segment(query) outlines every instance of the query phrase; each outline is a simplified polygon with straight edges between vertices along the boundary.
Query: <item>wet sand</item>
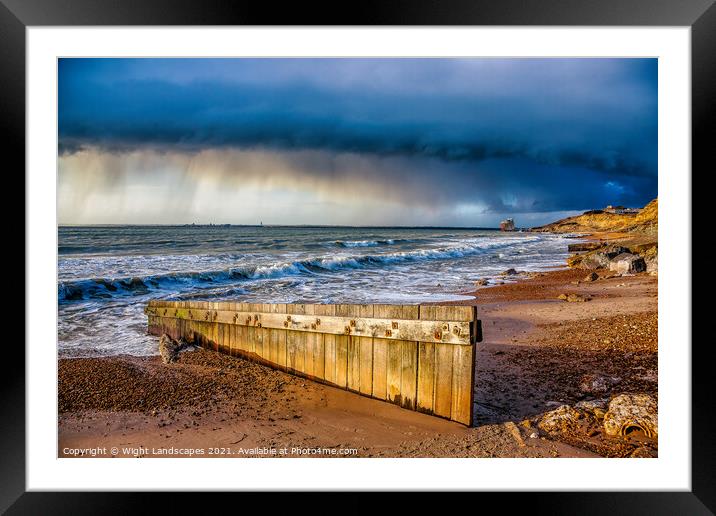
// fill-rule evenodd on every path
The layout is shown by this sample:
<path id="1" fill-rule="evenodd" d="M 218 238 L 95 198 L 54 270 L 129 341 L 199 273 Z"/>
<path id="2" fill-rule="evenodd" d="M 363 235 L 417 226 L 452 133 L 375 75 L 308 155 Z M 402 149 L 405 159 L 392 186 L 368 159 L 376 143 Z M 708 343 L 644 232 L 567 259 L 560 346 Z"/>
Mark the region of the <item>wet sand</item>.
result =
<path id="1" fill-rule="evenodd" d="M 606 375 L 620 380 L 600 397 L 621 392 L 645 392 L 657 395 L 657 278 L 646 274 L 601 278 L 594 282 L 577 284 L 588 272 L 570 269 L 544 273 L 529 279 L 477 290 L 473 301 L 483 325 L 484 340 L 477 345 L 476 420 L 472 428 L 283 373 L 252 362 L 204 350 L 183 352 L 178 363 L 163 364 L 158 357 L 59 359 L 59 417 L 58 456 L 74 456 L 74 450 L 104 448 L 98 456 L 113 456 L 112 446 L 120 457 L 186 456 L 191 452 L 201 456 L 236 457 L 296 456 L 409 457 L 566 457 L 629 456 L 636 452 L 654 456 L 658 445 L 637 435 L 629 438 L 606 438 L 596 421 L 584 420 L 578 432 L 549 436 L 526 421 L 559 405 L 593 398 L 579 389 L 585 375 Z M 556 298 L 564 292 L 590 296 L 589 302 L 567 302 Z"/>

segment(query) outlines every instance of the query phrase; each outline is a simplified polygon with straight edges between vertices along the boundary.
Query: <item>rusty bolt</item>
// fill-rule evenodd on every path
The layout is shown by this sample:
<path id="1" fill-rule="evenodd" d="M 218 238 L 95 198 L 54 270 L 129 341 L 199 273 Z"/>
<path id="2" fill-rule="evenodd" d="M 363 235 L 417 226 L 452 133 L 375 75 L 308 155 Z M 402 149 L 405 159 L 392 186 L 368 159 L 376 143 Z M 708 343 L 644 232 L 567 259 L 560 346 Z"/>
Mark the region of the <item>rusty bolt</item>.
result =
<path id="1" fill-rule="evenodd" d="M 398 322 L 393 321 L 392 324 L 392 329 L 398 329 Z"/>
<path id="2" fill-rule="evenodd" d="M 290 315 L 288 315 L 286 319 L 286 320 L 290 322 L 292 320 Z"/>
<path id="3" fill-rule="evenodd" d="M 392 336 L 392 331 L 390 330 L 386 330 L 385 332 L 385 336 L 388 337 Z"/>
<path id="4" fill-rule="evenodd" d="M 350 334 L 350 326 L 346 326 L 345 328 L 345 332 L 346 334 Z"/>
<path id="5" fill-rule="evenodd" d="M 459 335 L 460 331 L 460 328 L 457 326 L 456 325 L 453 329 L 453 333 L 456 335 Z"/>
<path id="6" fill-rule="evenodd" d="M 321 321 L 318 317 L 316 320 L 316 326 L 319 326 L 321 323 Z"/>
<path id="7" fill-rule="evenodd" d="M 444 324 L 443 326 L 443 330 L 447 331 L 448 329 L 449 331 L 449 326 L 448 324 Z"/>
<path id="8" fill-rule="evenodd" d="M 167 309 L 164 309 L 164 310 L 163 314 L 166 315 L 167 315 Z"/>
<path id="9" fill-rule="evenodd" d="M 218 317 L 218 311 L 215 311 L 213 315 L 213 319 L 216 320 Z"/>
<path id="10" fill-rule="evenodd" d="M 260 322 L 256 324 L 257 328 L 261 328 L 262 326 Z"/>
<path id="11" fill-rule="evenodd" d="M 288 321 L 284 321 L 284 327 L 288 327 Z"/>
<path id="12" fill-rule="evenodd" d="M 254 319 L 255 321 L 259 321 L 259 316 L 257 313 L 255 316 L 254 314 Z"/>
<path id="13" fill-rule="evenodd" d="M 310 326 L 312 330 L 315 330 L 316 328 L 316 324 L 314 323 L 313 322 Z"/>
<path id="14" fill-rule="evenodd" d="M 350 326 L 354 327 L 356 326 L 356 322 L 355 320 L 351 320 L 350 322 Z"/>
<path id="15" fill-rule="evenodd" d="M 442 338 L 442 332 L 438 331 L 436 331 L 434 335 L 435 339 L 437 340 L 441 340 Z"/>

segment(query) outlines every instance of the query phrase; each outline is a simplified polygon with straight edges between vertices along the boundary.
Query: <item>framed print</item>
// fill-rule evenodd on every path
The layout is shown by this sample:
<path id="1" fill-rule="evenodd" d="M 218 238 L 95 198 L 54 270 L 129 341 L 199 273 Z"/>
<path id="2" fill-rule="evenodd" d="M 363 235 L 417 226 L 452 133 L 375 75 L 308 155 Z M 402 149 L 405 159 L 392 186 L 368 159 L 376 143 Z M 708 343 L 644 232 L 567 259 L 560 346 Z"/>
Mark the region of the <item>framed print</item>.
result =
<path id="1" fill-rule="evenodd" d="M 9 129 L 8 154 L 16 154 L 26 179 L 26 334 L 24 354 L 16 348 L 5 381 L 2 506 L 12 513 L 69 513 L 139 503 L 132 493 L 86 494 L 65 491 L 551 491 L 518 499 L 526 505 L 562 512 L 598 512 L 606 502 L 620 512 L 707 513 L 713 510 L 713 446 L 709 444 L 711 379 L 703 348 L 691 345 L 691 170 L 713 162 L 706 130 L 713 111 L 715 9 L 711 2 L 660 3 L 624 2 L 486 6 L 472 3 L 364 5 L 350 20 L 326 10 L 316 19 L 307 10 L 272 13 L 219 3 L 196 6 L 150 2 L 141 10 L 79 1 L 68 4 L 2 1 L 3 110 Z"/>

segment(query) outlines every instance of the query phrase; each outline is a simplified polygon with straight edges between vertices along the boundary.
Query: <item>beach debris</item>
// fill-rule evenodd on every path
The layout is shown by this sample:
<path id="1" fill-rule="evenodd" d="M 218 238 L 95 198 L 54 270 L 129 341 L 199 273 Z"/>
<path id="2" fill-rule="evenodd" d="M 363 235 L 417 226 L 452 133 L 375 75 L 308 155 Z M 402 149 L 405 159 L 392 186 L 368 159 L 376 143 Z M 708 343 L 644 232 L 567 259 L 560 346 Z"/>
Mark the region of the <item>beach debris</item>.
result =
<path id="1" fill-rule="evenodd" d="M 504 427 L 511 435 L 520 447 L 525 447 L 526 445 L 522 437 L 520 430 L 514 422 L 509 421 L 504 423 Z"/>
<path id="2" fill-rule="evenodd" d="M 592 272 L 585 277 L 584 277 L 582 281 L 587 282 L 591 282 L 595 281 L 599 279 L 599 275 L 595 272 Z"/>
<path id="3" fill-rule="evenodd" d="M 512 268 L 510 268 L 499 274 L 502 276 L 507 276 L 518 275 L 519 273 L 516 269 Z"/>
<path id="4" fill-rule="evenodd" d="M 160 337 L 159 344 L 159 352 L 162 358 L 162 361 L 166 364 L 178 361 L 179 353 L 188 350 L 196 349 L 193 343 L 189 342 L 183 337 L 178 340 L 174 340 L 172 337 L 165 333 Z"/>
<path id="5" fill-rule="evenodd" d="M 617 377 L 611 377 L 594 374 L 586 374 L 581 377 L 579 387 L 580 391 L 586 394 L 594 395 L 605 394 L 613 387 L 621 382 L 621 378 Z"/>
<path id="6" fill-rule="evenodd" d="M 625 437 L 634 431 L 641 431 L 648 437 L 653 438 L 658 436 L 658 406 L 655 398 L 647 394 L 621 394 L 611 399 L 603 423 L 605 433 L 610 436 L 620 436 Z"/>
<path id="7" fill-rule="evenodd" d="M 609 269 L 620 274 L 626 274 L 642 272 L 646 270 L 646 263 L 642 257 L 629 253 L 621 253 L 612 259 L 609 264 Z"/>
<path id="8" fill-rule="evenodd" d="M 603 419 L 608 407 L 608 399 L 598 399 L 594 400 L 589 400 L 581 401 L 575 404 L 575 408 L 583 410 L 588 413 L 593 415 L 596 419 Z"/>
<path id="9" fill-rule="evenodd" d="M 474 281 L 474 285 L 477 286 L 485 286 L 489 284 L 489 282 L 488 280 L 484 278 L 480 278 L 480 279 Z"/>
<path id="10" fill-rule="evenodd" d="M 654 458 L 657 456 L 656 451 L 644 446 L 642 446 L 635 449 L 630 455 L 631 458 Z"/>
<path id="11" fill-rule="evenodd" d="M 582 412 L 566 404 L 557 408 L 542 415 L 537 424 L 538 428 L 548 433 L 555 433 L 568 431 L 574 427 L 582 416 Z"/>
<path id="12" fill-rule="evenodd" d="M 591 297 L 587 296 L 583 296 L 578 294 L 573 293 L 567 294 L 563 293 L 558 296 L 558 299 L 563 300 L 569 302 L 585 302 L 591 300 Z"/>

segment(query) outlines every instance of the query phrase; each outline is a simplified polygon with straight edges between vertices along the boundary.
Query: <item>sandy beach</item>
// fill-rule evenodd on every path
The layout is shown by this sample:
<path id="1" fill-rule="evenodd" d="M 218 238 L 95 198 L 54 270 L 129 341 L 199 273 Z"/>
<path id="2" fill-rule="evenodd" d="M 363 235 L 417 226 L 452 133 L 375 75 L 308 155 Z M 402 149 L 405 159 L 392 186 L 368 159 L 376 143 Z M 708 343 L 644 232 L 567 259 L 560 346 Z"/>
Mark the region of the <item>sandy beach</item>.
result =
<path id="1" fill-rule="evenodd" d="M 459 304 L 476 304 L 485 339 L 477 345 L 476 422 L 471 428 L 307 380 L 248 361 L 205 350 L 185 351 L 177 363 L 164 364 L 158 356 L 146 357 L 64 358 L 59 360 L 59 409 L 58 456 L 88 455 L 130 457 L 182 456 L 255 457 L 275 456 L 430 457 L 656 457 L 657 441 L 637 432 L 625 437 L 607 437 L 596 415 L 581 411 L 577 422 L 545 432 L 539 417 L 560 406 L 604 398 L 626 391 L 657 395 L 657 277 L 644 273 L 620 277 L 603 270 L 596 281 L 583 281 L 588 272 L 577 268 L 534 274 L 514 282 L 477 289 L 472 300 Z M 559 294 L 578 294 L 589 302 L 566 302 Z"/>

